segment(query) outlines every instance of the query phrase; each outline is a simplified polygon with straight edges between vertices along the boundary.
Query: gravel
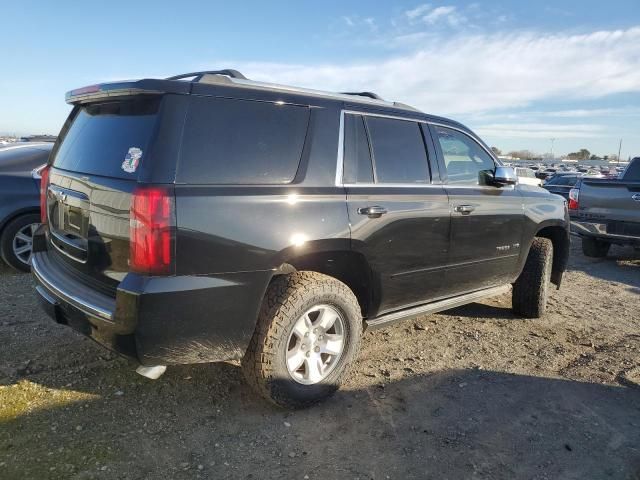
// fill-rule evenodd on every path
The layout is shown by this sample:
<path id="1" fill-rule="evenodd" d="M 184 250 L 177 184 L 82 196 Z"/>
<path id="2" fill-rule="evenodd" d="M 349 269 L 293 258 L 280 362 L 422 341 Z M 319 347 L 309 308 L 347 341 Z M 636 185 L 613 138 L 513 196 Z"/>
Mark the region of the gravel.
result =
<path id="1" fill-rule="evenodd" d="M 135 374 L 133 366 L 71 330 L 48 321 L 37 305 L 30 276 L 0 268 L 0 479 L 157 479 L 226 478 L 371 479 L 476 478 L 481 479 L 640 478 L 640 262 L 634 250 L 614 248 L 608 259 L 589 259 L 581 255 L 577 244 L 572 249 L 572 257 L 562 290 L 552 292 L 547 316 L 539 320 L 525 320 L 512 316 L 508 295 L 365 334 L 360 357 L 343 389 L 331 400 L 308 410 L 289 412 L 261 402 L 243 383 L 237 363 L 169 367 L 163 378 L 153 382 Z"/>

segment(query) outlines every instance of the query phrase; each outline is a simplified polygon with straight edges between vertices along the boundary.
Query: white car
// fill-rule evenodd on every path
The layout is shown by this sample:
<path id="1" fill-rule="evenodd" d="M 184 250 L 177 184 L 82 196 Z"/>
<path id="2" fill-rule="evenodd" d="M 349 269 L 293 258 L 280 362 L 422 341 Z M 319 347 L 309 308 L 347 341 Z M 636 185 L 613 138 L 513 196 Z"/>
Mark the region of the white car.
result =
<path id="1" fill-rule="evenodd" d="M 536 177 L 534 170 L 530 168 L 516 167 L 515 170 L 519 183 L 522 184 L 540 186 L 542 185 L 542 180 Z"/>

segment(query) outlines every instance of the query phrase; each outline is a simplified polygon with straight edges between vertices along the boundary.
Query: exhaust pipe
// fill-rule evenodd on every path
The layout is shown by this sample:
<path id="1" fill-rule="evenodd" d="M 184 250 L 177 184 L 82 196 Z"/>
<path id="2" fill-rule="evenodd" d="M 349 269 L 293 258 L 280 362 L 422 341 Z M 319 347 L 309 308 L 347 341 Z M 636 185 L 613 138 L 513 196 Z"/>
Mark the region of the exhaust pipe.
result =
<path id="1" fill-rule="evenodd" d="M 166 366 L 162 365 L 154 366 L 143 366 L 141 365 L 136 368 L 136 372 L 141 375 L 145 377 L 153 380 L 157 379 L 164 374 L 166 370 Z"/>

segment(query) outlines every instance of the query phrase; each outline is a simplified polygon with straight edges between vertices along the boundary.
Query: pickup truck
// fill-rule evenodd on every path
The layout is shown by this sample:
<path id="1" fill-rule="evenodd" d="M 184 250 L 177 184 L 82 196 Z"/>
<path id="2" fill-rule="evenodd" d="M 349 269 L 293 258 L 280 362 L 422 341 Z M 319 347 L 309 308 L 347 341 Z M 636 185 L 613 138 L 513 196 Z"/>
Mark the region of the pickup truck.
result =
<path id="1" fill-rule="evenodd" d="M 584 255 L 592 257 L 606 257 L 611 244 L 624 245 L 630 245 L 640 249 L 640 157 L 636 157 L 629 164 L 619 179 L 608 179 L 582 178 L 569 193 L 569 208 L 572 232 L 582 237 L 582 247 Z"/>

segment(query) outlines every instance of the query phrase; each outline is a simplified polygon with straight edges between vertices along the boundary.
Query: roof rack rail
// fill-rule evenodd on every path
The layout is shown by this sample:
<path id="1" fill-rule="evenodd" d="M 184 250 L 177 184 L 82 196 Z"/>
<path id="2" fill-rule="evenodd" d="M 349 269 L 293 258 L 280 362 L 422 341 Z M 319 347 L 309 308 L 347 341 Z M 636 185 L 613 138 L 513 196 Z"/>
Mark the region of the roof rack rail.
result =
<path id="1" fill-rule="evenodd" d="M 193 77 L 195 82 L 199 82 L 203 76 L 208 75 L 224 75 L 232 78 L 239 79 L 248 79 L 243 74 L 236 70 L 232 69 L 222 69 L 224 70 L 194 72 L 190 73 L 182 74 L 166 78 L 166 80 L 178 80 Z"/>
<path id="2" fill-rule="evenodd" d="M 351 95 L 362 96 L 377 100 L 384 100 L 383 98 L 376 94 L 372 92 L 364 91 L 366 92 L 339 92 L 345 95 Z"/>

